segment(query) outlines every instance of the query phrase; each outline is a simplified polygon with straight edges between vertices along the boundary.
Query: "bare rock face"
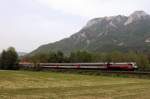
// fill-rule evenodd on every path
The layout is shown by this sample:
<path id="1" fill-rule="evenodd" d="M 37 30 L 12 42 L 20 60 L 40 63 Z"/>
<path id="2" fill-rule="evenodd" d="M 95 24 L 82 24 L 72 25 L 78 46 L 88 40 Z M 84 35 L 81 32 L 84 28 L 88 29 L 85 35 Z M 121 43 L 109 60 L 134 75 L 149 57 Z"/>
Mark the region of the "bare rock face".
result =
<path id="1" fill-rule="evenodd" d="M 150 18 L 150 16 L 146 13 L 143 11 L 135 11 L 135 12 L 131 14 L 128 18 L 128 19 L 125 23 L 125 25 L 127 25 L 133 22 L 137 22 L 136 21 L 145 19 Z"/>
<path id="2" fill-rule="evenodd" d="M 150 49 L 150 38 L 149 40 L 150 34 L 150 15 L 143 11 L 136 11 L 129 16 L 125 16 L 121 15 L 115 16 L 106 17 L 96 18 L 91 20 L 87 22 L 86 26 L 85 26 L 78 32 L 74 34 L 69 37 L 57 42 L 44 45 L 41 46 L 30 54 L 34 54 L 40 52 L 48 53 L 50 51 L 56 51 L 58 50 L 68 53 L 72 51 L 80 50 L 84 50 L 100 52 L 106 52 L 114 50 L 125 51 L 133 50 L 138 51 L 150 52 L 149 47 Z"/>

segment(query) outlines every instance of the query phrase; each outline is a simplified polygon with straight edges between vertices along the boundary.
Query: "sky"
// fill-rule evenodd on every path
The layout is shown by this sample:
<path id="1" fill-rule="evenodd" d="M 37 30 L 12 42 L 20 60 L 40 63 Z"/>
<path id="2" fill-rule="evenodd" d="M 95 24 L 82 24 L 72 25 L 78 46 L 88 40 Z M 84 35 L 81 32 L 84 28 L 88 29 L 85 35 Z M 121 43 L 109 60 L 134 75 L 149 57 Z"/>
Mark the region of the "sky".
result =
<path id="1" fill-rule="evenodd" d="M 73 34 L 79 31 L 82 27 L 86 25 L 87 21 L 88 21 L 93 18 L 100 17 L 108 16 L 121 15 L 119 14 L 128 16 L 129 15 L 135 11 L 140 10 L 142 10 L 150 14 L 150 10 L 149 3 L 150 5 L 150 0 L 0 0 L 0 51 L 7 48 L 11 46 L 15 47 L 17 51 L 22 52 L 30 52 L 37 48 L 41 45 L 50 43 L 61 40 L 62 39 L 68 37 Z"/>

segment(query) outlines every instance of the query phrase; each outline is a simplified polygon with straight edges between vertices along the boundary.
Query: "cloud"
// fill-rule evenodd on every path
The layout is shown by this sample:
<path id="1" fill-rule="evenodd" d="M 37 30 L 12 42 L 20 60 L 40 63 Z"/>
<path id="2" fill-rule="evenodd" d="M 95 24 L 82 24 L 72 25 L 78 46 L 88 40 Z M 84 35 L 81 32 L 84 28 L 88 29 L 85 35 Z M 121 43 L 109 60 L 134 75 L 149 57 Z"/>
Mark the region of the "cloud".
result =
<path id="1" fill-rule="evenodd" d="M 136 10 L 147 10 L 148 5 L 146 4 L 150 3 L 148 0 L 37 0 L 37 2 L 39 2 L 44 5 L 49 7 L 49 8 L 61 11 L 65 13 L 69 13 L 70 14 L 82 16 L 91 18 L 92 17 L 107 16 L 121 14 L 129 15 L 127 14 L 131 13 Z"/>
<path id="2" fill-rule="evenodd" d="M 87 17 L 94 15 L 96 12 L 97 7 L 98 9 L 98 4 L 97 6 L 98 1 L 96 0 L 85 0 L 87 1 L 83 0 L 67 0 L 59 2 L 61 0 L 57 1 L 59 0 L 53 1 L 54 0 L 49 0 L 49 5 L 50 3 L 51 7 L 55 9 L 64 11 L 65 13 L 69 13 L 77 15 L 85 16 L 89 16 Z"/>

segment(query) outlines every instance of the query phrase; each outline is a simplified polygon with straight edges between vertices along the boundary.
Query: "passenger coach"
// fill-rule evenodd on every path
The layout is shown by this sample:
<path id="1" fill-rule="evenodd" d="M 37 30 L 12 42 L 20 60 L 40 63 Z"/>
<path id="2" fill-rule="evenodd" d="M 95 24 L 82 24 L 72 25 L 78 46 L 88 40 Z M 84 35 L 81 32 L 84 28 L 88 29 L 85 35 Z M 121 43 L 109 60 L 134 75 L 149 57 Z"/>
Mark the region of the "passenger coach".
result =
<path id="1" fill-rule="evenodd" d="M 110 62 L 111 63 L 106 62 L 102 63 L 43 63 L 35 64 L 42 68 L 49 68 L 49 69 L 51 68 L 55 69 L 53 68 L 58 69 L 93 69 L 108 70 L 134 70 L 138 68 L 136 64 L 137 63 L 131 62 L 116 63 Z M 31 63 L 20 63 L 20 66 L 28 67 L 26 66 L 32 67 L 35 65 Z"/>

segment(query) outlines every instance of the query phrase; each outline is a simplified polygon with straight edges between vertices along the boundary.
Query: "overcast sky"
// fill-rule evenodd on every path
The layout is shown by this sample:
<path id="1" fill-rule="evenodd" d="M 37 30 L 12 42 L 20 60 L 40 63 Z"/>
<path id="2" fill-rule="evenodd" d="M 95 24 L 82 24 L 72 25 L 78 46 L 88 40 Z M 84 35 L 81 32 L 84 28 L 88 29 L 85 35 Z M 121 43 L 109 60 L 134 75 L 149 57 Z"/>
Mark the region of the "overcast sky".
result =
<path id="1" fill-rule="evenodd" d="M 96 17 L 111 16 L 120 14 L 123 15 L 128 15 L 135 11 L 136 10 L 143 10 L 150 14 L 150 10 L 149 3 L 150 5 L 150 0 L 0 0 L 0 51 L 10 46 L 14 46 L 17 50 L 18 51 L 29 52 L 35 49 L 41 45 L 57 41 L 66 37 L 68 37 L 72 34 L 77 32 L 78 31 L 85 25 L 88 20 Z"/>

